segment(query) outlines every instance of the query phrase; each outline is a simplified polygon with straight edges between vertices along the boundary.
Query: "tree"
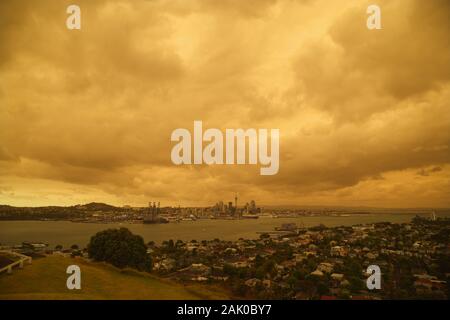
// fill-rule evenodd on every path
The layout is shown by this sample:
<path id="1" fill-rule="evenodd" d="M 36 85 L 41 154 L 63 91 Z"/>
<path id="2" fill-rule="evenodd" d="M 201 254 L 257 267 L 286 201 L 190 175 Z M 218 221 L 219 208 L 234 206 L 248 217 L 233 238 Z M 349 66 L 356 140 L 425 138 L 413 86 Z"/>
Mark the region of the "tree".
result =
<path id="1" fill-rule="evenodd" d="M 268 259 L 270 260 L 265 261 L 262 267 L 264 271 L 266 274 L 275 275 L 275 266 L 276 264 L 274 260 L 272 259 Z"/>
<path id="2" fill-rule="evenodd" d="M 59 251 L 63 249 L 63 246 L 59 244 L 55 246 L 55 250 Z"/>
<path id="3" fill-rule="evenodd" d="M 71 247 L 72 250 L 78 250 L 79 248 L 80 247 L 76 244 L 73 244 Z"/>
<path id="4" fill-rule="evenodd" d="M 321 281 L 317 283 L 317 293 L 320 295 L 325 295 L 329 294 L 329 286 L 325 283 Z"/>
<path id="5" fill-rule="evenodd" d="M 185 243 L 181 240 L 177 240 L 175 244 L 176 247 L 179 248 L 183 246 L 184 244 Z"/>
<path id="6" fill-rule="evenodd" d="M 359 279 L 358 277 L 352 276 L 348 276 L 348 279 L 350 283 L 350 287 L 349 285 L 350 291 L 354 293 L 364 289 L 364 284 L 363 280 Z"/>
<path id="7" fill-rule="evenodd" d="M 244 297 L 246 295 L 248 288 L 245 284 L 239 281 L 236 281 L 232 286 L 232 290 L 234 294 L 240 297 Z"/>
<path id="8" fill-rule="evenodd" d="M 263 233 L 261 234 L 260 235 L 260 239 L 266 239 L 270 238 L 270 235 L 267 233 Z"/>
<path id="9" fill-rule="evenodd" d="M 109 229 L 99 232 L 92 237 L 88 245 L 88 256 L 96 261 L 105 261 L 119 268 L 132 267 L 144 271 L 151 271 L 152 263 L 150 255 L 147 254 L 147 248 L 142 237 L 131 233 L 128 229 L 124 228 L 118 229 Z"/>
<path id="10" fill-rule="evenodd" d="M 73 250 L 71 253 L 71 257 L 83 256 L 82 255 L 82 254 L 80 250 Z"/>

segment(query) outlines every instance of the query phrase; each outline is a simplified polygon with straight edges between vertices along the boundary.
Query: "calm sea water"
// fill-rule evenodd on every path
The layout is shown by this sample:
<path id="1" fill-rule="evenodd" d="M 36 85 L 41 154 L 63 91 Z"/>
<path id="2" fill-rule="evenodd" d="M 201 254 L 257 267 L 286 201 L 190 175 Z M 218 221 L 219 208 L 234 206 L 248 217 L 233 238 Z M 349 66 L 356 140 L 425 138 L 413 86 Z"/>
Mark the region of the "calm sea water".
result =
<path id="1" fill-rule="evenodd" d="M 51 247 L 60 244 L 66 247 L 75 244 L 85 246 L 89 241 L 90 237 L 99 231 L 109 228 L 127 227 L 134 233 L 141 235 L 146 242 L 151 241 L 158 243 L 168 239 L 194 240 L 210 240 L 216 238 L 224 240 L 236 240 L 240 238 L 254 239 L 259 236 L 256 232 L 272 231 L 283 223 L 295 223 L 308 227 L 322 224 L 329 226 L 350 225 L 386 221 L 399 223 L 408 222 L 416 215 L 413 214 L 378 214 L 356 215 L 348 217 L 313 217 L 291 218 L 275 218 L 263 217 L 258 219 L 238 220 L 211 220 L 207 219 L 194 221 L 184 221 L 177 223 L 154 225 L 119 223 L 110 224 L 76 223 L 65 221 L 0 221 L 0 244 L 7 245 L 19 244 L 25 241 L 41 242 L 48 243 Z"/>

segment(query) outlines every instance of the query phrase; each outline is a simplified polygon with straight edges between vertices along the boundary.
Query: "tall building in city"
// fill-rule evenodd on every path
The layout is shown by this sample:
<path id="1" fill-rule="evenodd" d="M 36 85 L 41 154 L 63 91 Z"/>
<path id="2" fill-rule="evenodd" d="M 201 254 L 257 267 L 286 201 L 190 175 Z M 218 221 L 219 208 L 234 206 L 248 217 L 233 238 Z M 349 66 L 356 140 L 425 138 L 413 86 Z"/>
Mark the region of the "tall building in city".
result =
<path id="1" fill-rule="evenodd" d="M 431 214 L 431 218 L 429 218 L 433 221 L 436 221 L 437 219 L 437 217 L 435 212 L 434 210 Z"/>

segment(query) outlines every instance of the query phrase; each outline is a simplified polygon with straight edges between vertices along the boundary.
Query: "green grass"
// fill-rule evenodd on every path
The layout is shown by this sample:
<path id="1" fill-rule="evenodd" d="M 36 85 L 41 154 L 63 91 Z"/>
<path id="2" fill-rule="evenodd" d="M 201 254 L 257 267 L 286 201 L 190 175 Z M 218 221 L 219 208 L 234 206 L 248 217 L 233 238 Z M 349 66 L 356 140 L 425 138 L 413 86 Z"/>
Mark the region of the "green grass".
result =
<path id="1" fill-rule="evenodd" d="M 13 299 L 85 299 L 90 300 L 117 299 L 121 300 L 134 299 L 152 300 L 157 299 L 191 300 L 200 299 L 229 299 L 228 295 L 222 291 L 205 286 L 195 285 L 184 286 L 152 275 L 131 270 L 120 270 L 107 264 L 99 263 L 91 263 L 79 258 L 67 258 L 59 256 L 51 256 L 34 260 L 32 265 L 27 265 L 21 270 L 15 269 L 12 275 L 0 274 L 0 300 Z M 81 290 L 68 290 L 66 286 L 67 277 L 66 268 L 73 263 L 81 268 Z"/>

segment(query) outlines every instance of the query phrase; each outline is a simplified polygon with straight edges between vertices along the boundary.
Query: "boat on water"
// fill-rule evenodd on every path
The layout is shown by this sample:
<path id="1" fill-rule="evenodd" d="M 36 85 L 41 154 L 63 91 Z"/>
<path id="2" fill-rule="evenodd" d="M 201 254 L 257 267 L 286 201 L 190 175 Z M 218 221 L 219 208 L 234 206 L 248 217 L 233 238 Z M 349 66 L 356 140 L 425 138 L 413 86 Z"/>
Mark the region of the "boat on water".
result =
<path id="1" fill-rule="evenodd" d="M 242 215 L 241 218 L 244 219 L 257 219 L 260 217 L 257 215 Z"/>
<path id="2" fill-rule="evenodd" d="M 163 217 L 144 217 L 143 222 L 143 224 L 162 224 L 169 223 L 169 220 Z"/>

